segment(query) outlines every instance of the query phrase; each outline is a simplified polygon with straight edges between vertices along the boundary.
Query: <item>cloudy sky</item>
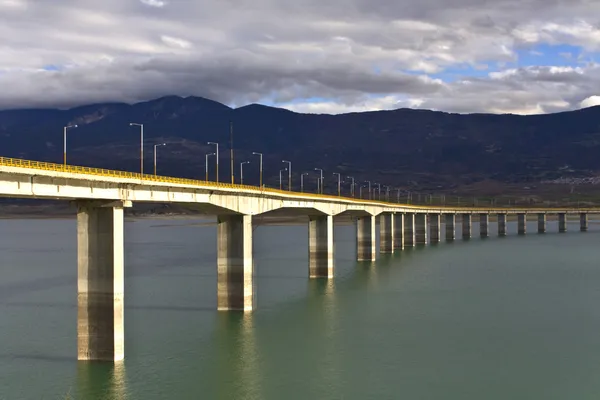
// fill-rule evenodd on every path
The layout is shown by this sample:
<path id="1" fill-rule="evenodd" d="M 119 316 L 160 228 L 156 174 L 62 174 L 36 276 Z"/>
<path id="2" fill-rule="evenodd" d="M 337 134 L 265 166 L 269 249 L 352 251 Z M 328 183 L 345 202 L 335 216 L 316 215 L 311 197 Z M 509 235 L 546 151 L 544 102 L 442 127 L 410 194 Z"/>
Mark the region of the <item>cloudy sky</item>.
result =
<path id="1" fill-rule="evenodd" d="M 166 95 L 203 96 L 235 107 L 257 102 L 303 112 L 332 113 L 406 107 L 434 109 L 453 112 L 538 113 L 562 111 L 600 104 L 600 0 L 157 0 L 0 0 L 0 109 L 27 107 L 66 107 L 102 101 L 136 102 Z"/>

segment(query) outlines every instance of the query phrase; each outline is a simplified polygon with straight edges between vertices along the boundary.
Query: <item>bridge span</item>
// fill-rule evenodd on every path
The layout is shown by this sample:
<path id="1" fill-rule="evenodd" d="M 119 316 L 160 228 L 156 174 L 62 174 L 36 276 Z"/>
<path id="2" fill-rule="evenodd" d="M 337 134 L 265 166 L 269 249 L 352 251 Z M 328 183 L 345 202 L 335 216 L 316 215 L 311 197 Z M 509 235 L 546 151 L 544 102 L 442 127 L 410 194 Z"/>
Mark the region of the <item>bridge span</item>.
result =
<path id="1" fill-rule="evenodd" d="M 388 254 L 409 247 L 439 242 L 443 223 L 446 240 L 455 240 L 456 218 L 461 219 L 461 238 L 470 238 L 474 214 L 478 218 L 481 237 L 489 236 L 489 215 L 497 215 L 499 236 L 507 235 L 507 216 L 516 215 L 518 234 L 526 234 L 526 221 L 531 216 L 536 217 L 539 234 L 546 232 L 547 214 L 557 214 L 560 232 L 567 232 L 567 215 L 577 215 L 582 232 L 588 229 L 588 214 L 600 214 L 600 208 L 525 208 L 420 206 L 337 196 L 295 192 L 247 186 L 141 174 L 119 171 L 63 165 L 0 157 L 0 197 L 52 199 L 72 201 L 77 211 L 78 287 L 78 360 L 122 360 L 124 356 L 124 208 L 131 207 L 133 202 L 178 203 L 195 204 L 198 210 L 217 217 L 217 309 L 224 311 L 238 310 L 251 312 L 255 307 L 253 276 L 252 231 L 253 217 L 270 213 L 308 217 L 309 245 L 308 277 L 330 279 L 334 277 L 334 220 L 341 216 L 351 216 L 356 226 L 356 256 L 358 261 L 375 261 L 377 254 L 376 227 L 380 229 L 379 252 Z"/>

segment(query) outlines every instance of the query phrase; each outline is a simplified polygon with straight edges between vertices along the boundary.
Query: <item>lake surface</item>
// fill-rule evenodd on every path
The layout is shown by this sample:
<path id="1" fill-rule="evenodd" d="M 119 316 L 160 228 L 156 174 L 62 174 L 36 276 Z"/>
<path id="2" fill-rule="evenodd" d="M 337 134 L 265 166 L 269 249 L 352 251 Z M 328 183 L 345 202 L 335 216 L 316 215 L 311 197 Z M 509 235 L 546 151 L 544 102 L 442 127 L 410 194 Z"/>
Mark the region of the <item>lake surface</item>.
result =
<path id="1" fill-rule="evenodd" d="M 535 221 L 528 224 L 528 236 L 517 237 L 515 223 L 509 223 L 509 238 L 496 238 L 496 224 L 490 224 L 491 239 L 479 240 L 476 222 L 472 239 L 408 250 L 390 256 L 382 255 L 375 264 L 355 262 L 355 233 L 352 226 L 336 226 L 336 278 L 331 281 L 308 281 L 306 226 L 262 226 L 255 229 L 255 249 L 257 310 L 249 315 L 216 312 L 216 229 L 200 220 L 137 220 L 126 223 L 125 339 L 126 353 L 124 364 L 76 362 L 76 220 L 0 220 L 0 399 L 399 399 L 528 399 L 597 399 L 600 388 L 600 227 L 591 220 L 589 233 L 578 233 L 578 223 L 571 223 L 567 234 L 557 234 L 557 222 L 548 222 L 548 234 L 537 235 Z"/>

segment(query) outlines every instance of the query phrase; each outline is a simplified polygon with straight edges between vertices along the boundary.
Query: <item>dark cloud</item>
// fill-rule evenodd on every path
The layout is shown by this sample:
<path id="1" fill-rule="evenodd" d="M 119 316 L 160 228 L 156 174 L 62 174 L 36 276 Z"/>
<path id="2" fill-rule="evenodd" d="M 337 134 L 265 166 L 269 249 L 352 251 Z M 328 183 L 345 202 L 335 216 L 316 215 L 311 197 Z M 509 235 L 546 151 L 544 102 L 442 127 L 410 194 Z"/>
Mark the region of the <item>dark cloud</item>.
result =
<path id="1" fill-rule="evenodd" d="M 207 0 L 200 2 L 173 0 L 54 0 L 50 3 L 33 0 L 0 0 L 0 88 L 0 108 L 43 106 L 70 106 L 99 101 L 138 101 L 169 94 L 204 96 L 233 105 L 264 102 L 315 112 L 337 112 L 406 106 L 431 108 L 459 112 L 544 112 L 579 107 L 582 101 L 597 94 L 593 90 L 600 82 L 597 65 L 590 63 L 574 68 L 531 67 L 497 72 L 485 77 L 468 77 L 449 83 L 431 77 L 448 69 L 517 62 L 517 49 L 544 43 L 577 45 L 590 52 L 600 49 L 600 2 L 588 0 L 383 0 L 298 0 L 290 3 L 277 0 Z"/>

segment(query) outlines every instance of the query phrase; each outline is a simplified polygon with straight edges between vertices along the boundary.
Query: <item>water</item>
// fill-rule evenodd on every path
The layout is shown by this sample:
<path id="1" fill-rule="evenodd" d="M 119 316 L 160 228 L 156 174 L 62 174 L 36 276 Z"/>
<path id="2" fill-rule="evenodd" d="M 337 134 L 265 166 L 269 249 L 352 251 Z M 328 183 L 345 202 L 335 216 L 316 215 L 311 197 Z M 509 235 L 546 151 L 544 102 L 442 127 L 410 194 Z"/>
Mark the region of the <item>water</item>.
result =
<path id="1" fill-rule="evenodd" d="M 126 223 L 126 361 L 120 365 L 76 362 L 76 245 L 74 220 L 0 220 L 0 399 L 503 399 L 596 399 L 600 389 L 600 271 L 598 263 L 600 227 L 591 222 L 589 233 L 577 233 L 577 224 L 570 225 L 568 234 L 549 233 L 480 240 L 474 223 L 474 239 L 410 250 L 391 256 L 381 256 L 375 264 L 354 262 L 354 232 L 351 226 L 336 226 L 336 278 L 332 282 L 307 280 L 307 229 L 303 226 L 258 227 L 255 232 L 257 311 L 249 315 L 216 312 L 215 228 L 198 220 L 140 220 Z M 548 222 L 548 232 L 557 232 L 556 222 Z M 534 233 L 536 224 L 531 222 L 527 230 Z"/>

